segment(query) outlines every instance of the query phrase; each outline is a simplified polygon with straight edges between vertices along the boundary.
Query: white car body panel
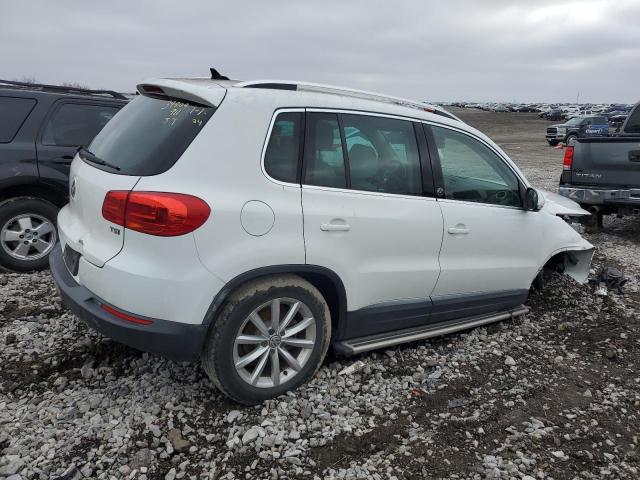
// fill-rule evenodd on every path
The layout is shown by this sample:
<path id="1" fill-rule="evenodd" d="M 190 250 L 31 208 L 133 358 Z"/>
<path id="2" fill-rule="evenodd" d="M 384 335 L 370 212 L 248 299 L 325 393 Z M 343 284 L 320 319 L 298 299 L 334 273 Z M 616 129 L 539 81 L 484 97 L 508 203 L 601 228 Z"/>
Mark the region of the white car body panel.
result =
<path id="1" fill-rule="evenodd" d="M 437 200 L 429 198 L 390 195 L 308 186 L 302 186 L 302 198 L 305 218 L 304 227 L 307 263 L 327 267 L 337 273 L 347 287 L 348 310 L 355 310 L 384 302 L 405 299 L 427 299 L 436 284 L 440 270 L 438 258 L 442 236 L 442 216 Z M 346 228 L 342 230 L 330 230 L 333 228 Z"/>
<path id="2" fill-rule="evenodd" d="M 202 324 L 213 297 L 225 284 L 210 273 L 199 261 L 193 234 L 174 237 L 158 237 L 127 230 L 127 238 L 121 252 L 101 268 L 81 260 L 78 276 L 79 283 L 89 289 L 101 299 L 121 309 L 141 316 L 190 324 Z"/>
<path id="3" fill-rule="evenodd" d="M 479 203 L 448 200 L 439 200 L 444 219 L 444 235 L 440 257 L 441 273 L 433 295 L 438 296 L 492 292 L 520 289 L 528 289 L 539 268 L 539 249 L 543 234 L 543 218 L 536 212 L 528 212 L 521 209 L 488 205 Z"/>

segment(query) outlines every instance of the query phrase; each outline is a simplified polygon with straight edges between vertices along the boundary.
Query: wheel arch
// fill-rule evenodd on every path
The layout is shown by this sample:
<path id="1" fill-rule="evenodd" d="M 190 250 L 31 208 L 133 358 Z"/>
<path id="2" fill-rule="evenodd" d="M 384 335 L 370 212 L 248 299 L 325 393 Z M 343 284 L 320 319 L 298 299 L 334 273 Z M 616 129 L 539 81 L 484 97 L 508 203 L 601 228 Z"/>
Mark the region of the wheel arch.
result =
<path id="1" fill-rule="evenodd" d="M 332 336 L 339 339 L 346 322 L 347 302 L 346 290 L 340 277 L 330 269 L 314 265 L 290 264 L 292 265 L 277 265 L 262 267 L 248 271 L 237 276 L 227 283 L 216 295 L 207 312 L 203 323 L 208 329 L 214 324 L 218 313 L 222 310 L 228 298 L 243 285 L 250 281 L 281 274 L 290 274 L 297 275 L 306 280 L 319 290 L 327 302 L 331 314 L 332 326 Z"/>
<path id="2" fill-rule="evenodd" d="M 60 208 L 66 204 L 67 200 L 64 195 L 57 190 L 48 186 L 42 184 L 26 183 L 19 183 L 0 187 L 0 202 L 19 197 L 33 197 L 42 199 L 51 203 L 57 207 Z"/>

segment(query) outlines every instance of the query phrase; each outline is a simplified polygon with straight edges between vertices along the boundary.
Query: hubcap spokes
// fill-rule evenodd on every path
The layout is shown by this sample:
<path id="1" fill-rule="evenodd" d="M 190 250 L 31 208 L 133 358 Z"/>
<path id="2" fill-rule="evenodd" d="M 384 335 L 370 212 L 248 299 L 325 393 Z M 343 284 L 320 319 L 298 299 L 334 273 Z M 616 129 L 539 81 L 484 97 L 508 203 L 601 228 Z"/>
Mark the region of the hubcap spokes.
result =
<path id="1" fill-rule="evenodd" d="M 277 298 L 260 306 L 248 315 L 239 330 L 234 343 L 233 360 L 237 372 L 243 380 L 253 386 L 267 388 L 278 386 L 291 380 L 302 369 L 309 359 L 315 344 L 316 334 L 316 321 L 307 305 L 298 300 L 287 298 Z"/>
<path id="2" fill-rule="evenodd" d="M 10 256 L 16 259 L 24 261 L 30 261 L 39 259 L 48 255 L 55 245 L 57 238 L 57 234 L 54 225 L 46 218 L 36 214 L 22 214 L 11 219 L 3 225 L 0 231 L 0 243 L 4 251 Z"/>

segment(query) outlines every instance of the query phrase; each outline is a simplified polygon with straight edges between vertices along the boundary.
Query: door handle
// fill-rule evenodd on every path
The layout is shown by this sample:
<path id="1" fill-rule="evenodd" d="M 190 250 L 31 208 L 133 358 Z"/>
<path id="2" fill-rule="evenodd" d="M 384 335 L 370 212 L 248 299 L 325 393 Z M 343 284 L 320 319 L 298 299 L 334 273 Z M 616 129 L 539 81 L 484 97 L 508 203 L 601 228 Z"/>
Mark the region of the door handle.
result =
<path id="1" fill-rule="evenodd" d="M 629 151 L 628 155 L 629 161 L 634 162 L 640 162 L 640 150 L 631 150 L 633 151 Z"/>
<path id="2" fill-rule="evenodd" d="M 452 227 L 448 228 L 448 233 L 454 235 L 464 235 L 469 234 L 469 229 L 464 226 L 459 224 L 454 227 Z"/>
<path id="3" fill-rule="evenodd" d="M 324 223 L 320 226 L 320 230 L 329 232 L 336 231 L 349 231 L 350 229 L 350 225 L 346 224 Z"/>
<path id="4" fill-rule="evenodd" d="M 67 156 L 69 155 L 56 158 L 55 158 L 51 161 L 56 164 L 67 164 L 67 165 L 72 163 L 74 157 L 72 156 Z"/>

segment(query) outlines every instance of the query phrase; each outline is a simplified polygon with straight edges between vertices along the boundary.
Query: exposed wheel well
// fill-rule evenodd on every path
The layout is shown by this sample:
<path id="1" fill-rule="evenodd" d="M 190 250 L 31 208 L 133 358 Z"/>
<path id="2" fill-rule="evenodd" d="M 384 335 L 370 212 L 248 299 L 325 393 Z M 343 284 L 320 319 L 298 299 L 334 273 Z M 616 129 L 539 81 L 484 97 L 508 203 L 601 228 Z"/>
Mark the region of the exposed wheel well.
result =
<path id="1" fill-rule="evenodd" d="M 208 325 L 214 324 L 217 314 L 221 311 L 229 297 L 247 282 L 266 278 L 284 273 L 297 275 L 306 280 L 319 290 L 325 299 L 329 307 L 332 323 L 332 337 L 339 337 L 346 315 L 347 304 L 346 299 L 346 292 L 343 284 L 339 277 L 332 271 L 322 267 L 307 265 L 283 265 L 259 268 L 240 275 L 229 282 L 216 296 L 210 307 L 204 323 Z"/>
<path id="2" fill-rule="evenodd" d="M 67 201 L 65 197 L 55 190 L 44 186 L 28 184 L 30 185 L 15 185 L 4 188 L 0 191 L 0 202 L 17 197 L 32 197 L 41 198 L 53 204 L 59 208 L 65 205 Z"/>

